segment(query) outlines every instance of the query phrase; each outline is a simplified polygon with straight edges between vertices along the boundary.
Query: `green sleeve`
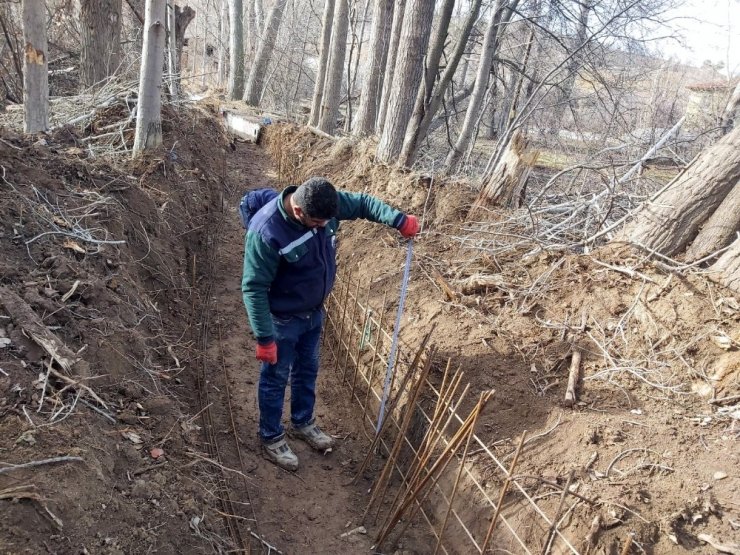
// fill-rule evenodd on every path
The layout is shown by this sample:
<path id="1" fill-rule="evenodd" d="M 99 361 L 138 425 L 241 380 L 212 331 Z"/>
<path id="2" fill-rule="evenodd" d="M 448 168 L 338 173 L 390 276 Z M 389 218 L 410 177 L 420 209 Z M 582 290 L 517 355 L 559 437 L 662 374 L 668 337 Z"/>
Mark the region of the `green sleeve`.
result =
<path id="1" fill-rule="evenodd" d="M 264 241 L 260 235 L 249 231 L 246 236 L 242 283 L 243 300 L 245 305 L 250 325 L 255 336 L 262 340 L 270 340 L 274 338 L 274 333 L 268 297 L 268 293 L 277 271 L 280 260 L 280 256 L 278 252 Z"/>
<path id="2" fill-rule="evenodd" d="M 360 218 L 383 224 L 393 227 L 399 227 L 403 222 L 405 218 L 404 213 L 395 209 L 373 196 L 363 193 L 350 193 L 338 191 L 338 205 L 337 220 L 352 220 Z"/>

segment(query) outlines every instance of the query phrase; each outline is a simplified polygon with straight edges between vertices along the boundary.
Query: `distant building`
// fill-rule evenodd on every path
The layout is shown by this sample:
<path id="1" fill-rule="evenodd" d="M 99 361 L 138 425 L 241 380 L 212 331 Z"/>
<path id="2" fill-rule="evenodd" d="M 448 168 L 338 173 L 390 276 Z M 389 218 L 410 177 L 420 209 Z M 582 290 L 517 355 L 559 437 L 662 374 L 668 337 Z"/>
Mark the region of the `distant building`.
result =
<path id="1" fill-rule="evenodd" d="M 733 90 L 736 86 L 738 79 L 730 81 L 726 80 L 698 83 L 687 86 L 689 93 L 686 109 L 686 127 L 705 129 L 718 125 L 723 111 Z"/>

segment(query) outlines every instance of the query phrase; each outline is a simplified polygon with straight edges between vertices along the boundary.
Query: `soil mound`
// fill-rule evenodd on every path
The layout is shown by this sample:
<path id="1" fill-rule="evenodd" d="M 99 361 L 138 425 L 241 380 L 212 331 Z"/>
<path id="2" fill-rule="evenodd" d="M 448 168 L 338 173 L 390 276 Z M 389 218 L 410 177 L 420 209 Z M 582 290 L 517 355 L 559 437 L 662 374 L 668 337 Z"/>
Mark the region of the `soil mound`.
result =
<path id="1" fill-rule="evenodd" d="M 333 141 L 290 126 L 271 127 L 266 142 L 277 161 L 281 179 L 295 183 L 313 175 L 325 175 L 340 188 L 371 193 L 423 220 L 423 232 L 414 245 L 414 263 L 401 336 L 409 345 L 417 345 L 433 324 L 437 326 L 433 339 L 441 354 L 463 369 L 473 386 L 470 399 L 486 388 L 498 391 L 478 435 L 503 459 L 512 457 L 517 438 L 527 429 L 529 438 L 518 472 L 533 477 L 527 489 L 549 515 L 555 514 L 559 497 L 542 480 L 564 485 L 571 470 L 576 470 L 571 488 L 594 502 L 573 504 L 561 528 L 578 541 L 588 536 L 594 518 L 599 517 L 602 552 L 619 552 L 629 536 L 637 549 L 656 553 L 715 552 L 700 536 L 738 541 L 739 450 L 737 445 L 740 379 L 740 314 L 737 297 L 698 271 L 677 272 L 641 253 L 609 244 L 589 254 L 545 251 L 529 238 L 528 228 L 512 223 L 507 212 L 494 209 L 470 213 L 477 192 L 468 183 L 425 176 L 374 164 L 372 142 Z M 405 249 L 394 232 L 364 223 L 348 223 L 340 232 L 342 268 L 369 289 L 370 302 L 379 307 L 385 294 L 396 300 L 403 270 Z M 574 352 L 582 357 L 578 401 L 571 408 L 564 398 Z M 496 486 L 501 474 L 490 466 L 479 469 L 484 479 Z M 392 323 L 396 307 L 392 301 L 384 317 Z"/>

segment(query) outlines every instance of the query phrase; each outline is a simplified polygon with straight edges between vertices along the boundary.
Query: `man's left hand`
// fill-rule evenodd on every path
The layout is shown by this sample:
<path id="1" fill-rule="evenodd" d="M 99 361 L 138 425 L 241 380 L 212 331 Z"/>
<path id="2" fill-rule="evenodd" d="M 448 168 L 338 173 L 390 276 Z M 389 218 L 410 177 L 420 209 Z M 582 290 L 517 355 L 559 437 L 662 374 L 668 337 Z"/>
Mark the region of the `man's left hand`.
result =
<path id="1" fill-rule="evenodd" d="M 420 229 L 420 225 L 418 220 L 415 216 L 411 215 L 406 215 L 405 219 L 403 223 L 398 229 L 402 236 L 409 239 L 413 238 L 418 233 Z"/>

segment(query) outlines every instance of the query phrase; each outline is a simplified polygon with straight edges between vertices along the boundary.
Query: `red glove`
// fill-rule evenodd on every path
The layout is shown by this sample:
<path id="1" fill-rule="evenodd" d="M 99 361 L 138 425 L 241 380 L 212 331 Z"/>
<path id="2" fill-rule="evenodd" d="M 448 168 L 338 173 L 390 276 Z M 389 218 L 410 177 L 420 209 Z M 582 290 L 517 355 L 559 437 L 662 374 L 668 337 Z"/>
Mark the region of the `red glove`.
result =
<path id="1" fill-rule="evenodd" d="M 256 359 L 271 364 L 277 364 L 277 344 L 273 341 L 266 345 L 257 344 L 256 351 Z"/>
<path id="2" fill-rule="evenodd" d="M 411 215 L 407 215 L 402 225 L 398 229 L 402 236 L 406 238 L 412 238 L 420 231 L 420 226 L 418 220 L 415 216 Z"/>

